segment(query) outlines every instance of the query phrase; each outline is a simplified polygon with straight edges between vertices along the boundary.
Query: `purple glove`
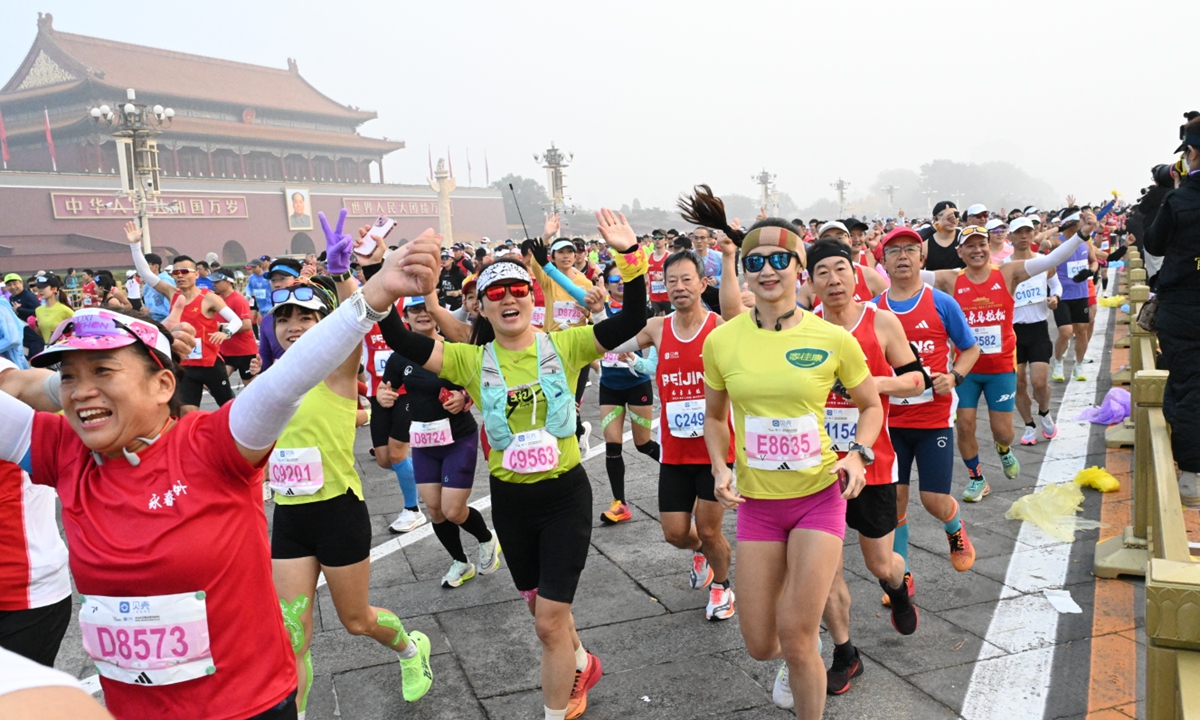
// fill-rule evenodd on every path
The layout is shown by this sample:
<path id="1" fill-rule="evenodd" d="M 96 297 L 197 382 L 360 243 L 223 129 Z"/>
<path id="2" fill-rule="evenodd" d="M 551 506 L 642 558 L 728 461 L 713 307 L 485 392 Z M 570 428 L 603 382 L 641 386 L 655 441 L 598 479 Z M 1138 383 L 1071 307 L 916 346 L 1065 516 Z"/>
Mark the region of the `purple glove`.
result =
<path id="1" fill-rule="evenodd" d="M 347 210 L 343 208 L 340 212 L 336 228 L 331 230 L 326 217 L 323 212 L 317 213 L 326 239 L 326 265 L 329 273 L 335 276 L 349 271 L 354 242 L 351 236 L 343 233 L 344 224 L 347 214 Z"/>

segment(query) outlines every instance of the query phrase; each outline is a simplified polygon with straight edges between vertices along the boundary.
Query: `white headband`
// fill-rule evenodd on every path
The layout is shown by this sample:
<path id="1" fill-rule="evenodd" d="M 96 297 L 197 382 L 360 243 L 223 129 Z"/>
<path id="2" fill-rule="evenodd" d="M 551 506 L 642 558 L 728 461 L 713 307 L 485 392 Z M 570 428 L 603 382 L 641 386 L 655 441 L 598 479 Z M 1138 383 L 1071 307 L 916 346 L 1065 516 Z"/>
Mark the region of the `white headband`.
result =
<path id="1" fill-rule="evenodd" d="M 482 271 L 476 284 L 478 293 L 482 294 L 488 286 L 504 280 L 516 280 L 532 285 L 532 278 L 524 266 L 514 262 L 494 262 Z"/>

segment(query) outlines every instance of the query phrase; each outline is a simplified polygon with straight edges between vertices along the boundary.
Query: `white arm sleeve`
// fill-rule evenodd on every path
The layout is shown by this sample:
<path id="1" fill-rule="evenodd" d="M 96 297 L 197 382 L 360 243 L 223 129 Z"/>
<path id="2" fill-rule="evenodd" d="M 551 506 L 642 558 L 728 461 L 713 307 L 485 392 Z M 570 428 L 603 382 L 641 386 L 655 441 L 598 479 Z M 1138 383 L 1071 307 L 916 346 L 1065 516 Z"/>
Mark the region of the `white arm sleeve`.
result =
<path id="1" fill-rule="evenodd" d="M 296 411 L 303 396 L 336 369 L 362 341 L 363 337 L 374 325 L 370 321 L 357 319 L 354 308 L 349 301 L 343 303 L 331 314 L 305 333 L 285 354 L 244 389 L 233 402 L 229 419 L 231 433 L 236 442 L 251 450 L 263 450 L 275 443 Z"/>
<path id="2" fill-rule="evenodd" d="M 1061 297 L 1063 289 L 1059 278 L 1056 272 L 1049 276 L 1049 288 L 1051 296 L 1057 296 Z"/>
<path id="3" fill-rule="evenodd" d="M 219 315 L 227 321 L 228 327 L 228 334 L 231 336 L 239 331 L 243 325 L 241 318 L 239 318 L 232 308 L 227 306 L 220 311 Z"/>
<path id="4" fill-rule="evenodd" d="M 140 278 L 149 286 L 153 288 L 162 281 L 151 269 L 142 252 L 140 246 L 130 244 L 131 251 L 135 267 Z"/>
<path id="5" fill-rule="evenodd" d="M 921 270 L 920 275 L 923 283 L 936 287 L 936 272 L 928 270 Z"/>
<path id="6" fill-rule="evenodd" d="M 1025 261 L 1025 270 L 1031 277 L 1047 271 L 1068 260 L 1082 242 L 1082 238 L 1077 232 L 1071 239 L 1061 244 L 1047 255 L 1039 255 Z"/>
<path id="7" fill-rule="evenodd" d="M 30 447 L 34 410 L 30 407 L 5 392 L 0 391 L 0 459 L 19 464 L 24 458 Z"/>
<path id="8" fill-rule="evenodd" d="M 638 352 L 641 348 L 640 343 L 636 334 L 634 337 L 626 341 L 609 352 L 618 353 Z"/>

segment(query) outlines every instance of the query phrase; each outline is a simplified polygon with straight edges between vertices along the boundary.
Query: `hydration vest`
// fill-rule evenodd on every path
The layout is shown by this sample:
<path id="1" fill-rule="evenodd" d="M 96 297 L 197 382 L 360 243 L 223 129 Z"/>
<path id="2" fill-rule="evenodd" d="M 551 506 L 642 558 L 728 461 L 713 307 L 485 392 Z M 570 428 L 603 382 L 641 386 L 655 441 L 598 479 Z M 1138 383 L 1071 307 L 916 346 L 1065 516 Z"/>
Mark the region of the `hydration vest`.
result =
<path id="1" fill-rule="evenodd" d="M 547 401 L 545 429 L 555 438 L 566 438 L 574 435 L 576 428 L 576 410 L 574 396 L 570 389 L 558 354 L 548 334 L 538 333 L 536 339 L 538 362 L 538 382 Z M 528 385 L 511 388 L 507 386 L 499 367 L 493 342 L 484 347 L 480 384 L 481 411 L 489 445 L 495 449 L 504 450 L 511 444 L 514 436 L 507 419 L 507 400 L 510 391 L 532 386 Z M 533 395 L 534 406 L 533 415 L 536 419 L 536 391 Z"/>

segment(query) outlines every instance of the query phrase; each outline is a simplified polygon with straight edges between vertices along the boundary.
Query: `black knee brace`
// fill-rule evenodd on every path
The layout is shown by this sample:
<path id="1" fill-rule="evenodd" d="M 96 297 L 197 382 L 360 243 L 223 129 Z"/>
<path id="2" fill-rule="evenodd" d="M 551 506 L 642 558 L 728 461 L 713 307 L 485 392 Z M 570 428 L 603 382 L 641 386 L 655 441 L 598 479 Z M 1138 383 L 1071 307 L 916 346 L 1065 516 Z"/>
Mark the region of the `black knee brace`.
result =
<path id="1" fill-rule="evenodd" d="M 650 440 L 645 443 L 640 445 L 634 445 L 637 451 L 658 462 L 660 461 L 660 447 L 658 443 L 652 440 Z"/>

